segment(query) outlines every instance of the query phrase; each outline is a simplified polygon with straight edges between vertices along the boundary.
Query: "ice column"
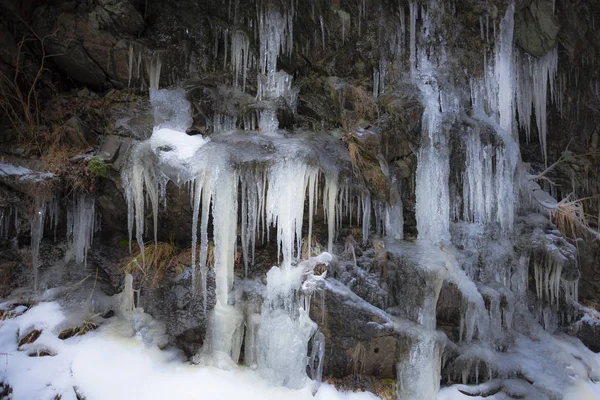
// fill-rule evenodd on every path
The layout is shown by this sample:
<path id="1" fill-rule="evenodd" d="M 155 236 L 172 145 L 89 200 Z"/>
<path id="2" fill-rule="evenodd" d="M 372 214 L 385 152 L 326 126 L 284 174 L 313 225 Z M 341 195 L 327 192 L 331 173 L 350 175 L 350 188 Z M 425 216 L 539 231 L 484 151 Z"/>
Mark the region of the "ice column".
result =
<path id="1" fill-rule="evenodd" d="M 277 224 L 277 235 L 278 249 L 282 256 L 281 267 L 274 267 L 267 273 L 267 291 L 263 305 L 260 326 L 257 333 L 258 345 L 258 363 L 260 374 L 273 383 L 294 388 L 302 388 L 306 379 L 308 342 L 316 330 L 316 324 L 310 319 L 299 298 L 299 292 L 306 274 L 310 268 L 306 261 L 298 266 L 292 266 L 294 247 L 300 251 L 304 202 L 308 186 L 316 172 L 305 164 L 287 160 L 272 166 L 268 172 L 269 185 L 266 202 L 267 224 Z M 337 194 L 337 182 L 330 182 L 329 193 Z M 335 220 L 335 213 L 330 211 L 330 222 Z M 318 259 L 327 263 L 329 259 Z"/>
<path id="2" fill-rule="evenodd" d="M 419 67 L 414 78 L 423 98 L 424 110 L 422 123 L 423 129 L 423 144 L 418 153 L 418 160 L 416 182 L 416 215 L 419 238 L 436 242 L 447 240 L 449 236 L 449 220 L 450 222 L 448 179 L 449 175 L 449 155 L 448 140 L 442 128 L 443 110 L 444 105 L 440 103 L 441 92 L 437 85 L 436 68 L 427 53 L 426 49 L 419 49 L 418 54 Z M 423 15 L 424 24 L 427 24 L 427 15 Z M 411 14 L 411 23 L 414 21 Z"/>

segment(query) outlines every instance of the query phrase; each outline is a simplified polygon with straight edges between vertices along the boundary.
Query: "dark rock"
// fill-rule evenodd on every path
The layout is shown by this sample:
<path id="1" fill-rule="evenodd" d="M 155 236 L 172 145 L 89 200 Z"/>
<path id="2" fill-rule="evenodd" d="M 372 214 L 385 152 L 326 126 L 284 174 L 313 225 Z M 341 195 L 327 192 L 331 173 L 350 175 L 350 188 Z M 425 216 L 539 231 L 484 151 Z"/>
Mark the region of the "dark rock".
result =
<path id="1" fill-rule="evenodd" d="M 574 328 L 576 336 L 590 349 L 595 352 L 600 352 L 600 314 L 596 312 L 586 318 L 583 318 L 574 324 Z"/>
<path id="2" fill-rule="evenodd" d="M 119 83 L 121 87 L 129 81 L 129 45 L 134 42 L 133 37 L 142 31 L 145 25 L 143 19 L 137 10 L 127 0 L 103 0 L 92 7 L 77 7 L 69 12 L 61 12 L 60 8 L 49 6 L 42 6 L 35 10 L 34 27 L 41 35 L 48 35 L 46 42 L 47 52 L 56 55 L 51 58 L 55 65 L 76 82 L 96 87 Z M 144 46 L 136 43 L 137 47 Z"/>
<path id="3" fill-rule="evenodd" d="M 86 148 L 91 145 L 95 143 L 95 136 L 92 130 L 82 120 L 75 116 L 66 121 L 63 127 L 66 138 L 70 143 L 73 147 L 80 148 Z"/>
<path id="4" fill-rule="evenodd" d="M 522 8 L 515 15 L 515 39 L 521 48 L 532 55 L 538 57 L 543 55 L 555 46 L 557 42 L 557 38 L 560 28 L 558 20 L 554 15 L 553 4 L 553 0 L 533 0 L 529 5 Z"/>
<path id="5" fill-rule="evenodd" d="M 115 135 L 109 135 L 105 136 L 100 150 L 99 157 L 104 161 L 109 163 L 113 163 L 116 159 L 119 153 L 119 150 L 121 146 L 121 138 Z"/>
<path id="6" fill-rule="evenodd" d="M 174 276 L 156 286 L 148 285 L 146 289 L 146 293 L 142 298 L 142 304 L 145 310 L 155 318 L 165 323 L 167 333 L 173 338 L 176 345 L 189 357 L 196 355 L 204 342 L 208 326 L 208 314 L 214 307 L 216 300 L 214 274 L 210 273 L 207 279 L 207 303 L 205 308 L 203 301 L 203 296 L 201 290 L 193 290 L 189 273 L 186 278 L 181 274 Z"/>
<path id="7" fill-rule="evenodd" d="M 311 319 L 317 322 L 321 331 L 325 337 L 325 347 L 324 374 L 340 377 L 354 373 L 373 375 L 385 378 L 395 378 L 395 371 L 396 337 L 394 333 L 392 321 L 386 313 L 368 303 L 353 293 L 345 286 L 336 280 L 328 278 L 324 296 L 325 311 L 317 297 L 311 303 Z"/>

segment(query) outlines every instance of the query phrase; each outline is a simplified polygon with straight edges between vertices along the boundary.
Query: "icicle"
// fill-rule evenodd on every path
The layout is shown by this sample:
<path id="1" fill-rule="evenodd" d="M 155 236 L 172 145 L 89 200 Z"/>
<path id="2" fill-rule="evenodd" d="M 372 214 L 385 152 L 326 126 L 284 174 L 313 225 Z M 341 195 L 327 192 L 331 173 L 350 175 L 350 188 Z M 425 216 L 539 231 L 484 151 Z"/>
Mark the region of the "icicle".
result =
<path id="1" fill-rule="evenodd" d="M 309 225 L 308 229 L 307 246 L 307 256 L 309 259 L 312 255 L 311 247 L 312 249 L 312 239 L 313 219 L 315 208 L 316 201 L 315 197 L 315 193 L 317 182 L 317 171 L 312 171 L 308 176 L 309 202 L 309 210 L 308 219 Z"/>
<path id="2" fill-rule="evenodd" d="M 317 382 L 322 382 L 322 377 L 323 367 L 325 352 L 325 338 L 323 334 L 318 330 L 314 335 L 312 341 L 312 347 L 309 362 L 310 373 L 310 377 Z"/>
<path id="3" fill-rule="evenodd" d="M 212 198 L 212 188 L 209 182 L 205 181 L 203 184 L 202 193 L 202 204 L 201 225 L 200 229 L 201 235 L 201 240 L 200 257 L 199 261 L 200 265 L 202 286 L 204 312 L 206 313 L 207 308 L 208 294 L 207 286 L 208 264 L 207 260 L 209 247 L 208 238 L 208 222 Z"/>
<path id="4" fill-rule="evenodd" d="M 416 73 L 416 23 L 418 10 L 416 2 L 409 2 L 410 16 L 410 66 L 411 76 L 415 77 Z"/>
<path id="5" fill-rule="evenodd" d="M 160 83 L 161 67 L 162 65 L 160 56 L 158 53 L 154 53 L 150 62 L 148 73 L 149 75 L 149 89 L 158 89 Z"/>
<path id="6" fill-rule="evenodd" d="M 328 252 L 331 253 L 333 252 L 333 241 L 335 237 L 336 215 L 335 216 L 336 208 L 336 204 L 338 189 L 338 176 L 327 176 L 325 185 L 326 189 L 327 207 L 328 236 Z"/>
<path id="7" fill-rule="evenodd" d="M 555 83 L 557 75 L 558 59 L 558 55 L 557 46 L 540 58 L 534 58 L 528 55 L 522 54 L 518 58 L 519 67 L 517 70 L 517 79 L 519 83 L 520 90 L 517 91 L 517 107 L 519 111 L 519 123 L 526 131 L 528 141 L 530 133 L 531 107 L 532 101 L 535 110 L 536 120 L 543 157 L 545 162 L 547 162 L 546 135 L 547 137 L 547 111 L 548 83 L 550 83 L 550 96 L 551 100 L 556 101 L 555 89 Z"/>
<path id="8" fill-rule="evenodd" d="M 242 79 L 242 91 L 245 91 L 247 72 L 249 61 L 249 39 L 245 33 L 237 30 L 231 33 L 231 61 L 234 71 L 234 87 L 238 87 L 240 75 Z"/>
<path id="9" fill-rule="evenodd" d="M 129 49 L 128 68 L 128 87 L 130 87 L 132 78 L 133 68 L 134 50 L 132 44 L 129 44 Z"/>
<path id="10" fill-rule="evenodd" d="M 73 203 L 67 219 L 67 233 L 70 238 L 71 249 L 74 253 L 76 263 L 87 265 L 87 255 L 92 243 L 95 230 L 95 200 L 85 193 L 81 193 L 74 197 Z"/>
<path id="11" fill-rule="evenodd" d="M 39 198 L 36 201 L 35 211 L 31 223 L 31 243 L 32 261 L 32 265 L 34 276 L 34 291 L 37 291 L 38 287 L 38 272 L 40 264 L 39 253 L 40 246 L 43 236 L 46 207 L 47 202 L 43 199 Z"/>
<path id="12" fill-rule="evenodd" d="M 322 40 L 322 48 L 324 52 L 325 50 L 325 29 L 323 17 L 321 14 L 319 18 L 320 23 Z"/>
<path id="13" fill-rule="evenodd" d="M 191 249 L 192 287 L 194 291 L 196 288 L 196 284 L 197 266 L 196 262 L 198 226 L 198 220 L 200 209 L 203 185 L 202 181 L 198 182 L 198 177 L 194 183 L 194 190 L 191 191 L 192 207 L 193 212 L 192 221 L 192 238 Z M 205 291 L 204 282 L 203 283 L 203 291 Z M 206 307 L 206 303 L 204 306 Z"/>
<path id="14" fill-rule="evenodd" d="M 370 196 L 367 192 L 366 194 L 362 196 L 361 200 L 362 212 L 362 236 L 363 246 L 367 245 L 369 238 L 370 229 L 371 221 L 371 200 Z M 360 219 L 360 216 L 357 216 L 357 219 Z"/>
<path id="15" fill-rule="evenodd" d="M 228 304 L 228 297 L 233 284 L 234 271 L 234 262 L 237 234 L 237 184 L 238 180 L 234 171 L 218 171 L 218 176 L 215 177 L 215 190 L 213 196 L 212 210 L 214 222 L 214 240 L 216 292 L 217 299 L 223 306 Z"/>

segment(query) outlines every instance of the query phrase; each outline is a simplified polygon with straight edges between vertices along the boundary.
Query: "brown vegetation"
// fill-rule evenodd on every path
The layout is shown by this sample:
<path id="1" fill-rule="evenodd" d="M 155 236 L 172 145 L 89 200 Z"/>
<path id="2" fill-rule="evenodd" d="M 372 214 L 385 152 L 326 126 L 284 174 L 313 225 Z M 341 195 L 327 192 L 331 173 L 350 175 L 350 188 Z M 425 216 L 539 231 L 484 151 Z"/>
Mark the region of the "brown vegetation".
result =
<path id="1" fill-rule="evenodd" d="M 181 261 L 179 257 L 180 253 L 173 243 L 157 242 L 159 243 L 149 243 L 144 246 L 143 253 L 137 245 L 131 258 L 121 265 L 123 272 L 133 275 L 140 284 L 144 283 L 153 286 L 158 285 L 163 282 L 171 271 L 181 272 L 185 266 Z"/>

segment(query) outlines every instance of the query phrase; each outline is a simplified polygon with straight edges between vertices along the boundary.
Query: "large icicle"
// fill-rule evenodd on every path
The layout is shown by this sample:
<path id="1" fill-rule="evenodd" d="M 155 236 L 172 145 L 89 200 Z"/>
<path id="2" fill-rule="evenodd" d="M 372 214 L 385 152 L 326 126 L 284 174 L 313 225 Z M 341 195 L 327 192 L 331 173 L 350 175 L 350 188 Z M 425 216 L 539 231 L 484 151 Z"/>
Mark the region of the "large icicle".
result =
<path id="1" fill-rule="evenodd" d="M 39 257 L 39 252 L 41 241 L 43 237 L 45 215 L 47 202 L 43 199 L 36 199 L 35 211 L 31 223 L 31 241 L 32 263 L 34 278 L 34 291 L 37 291 L 38 287 L 38 272 L 40 264 Z"/>

